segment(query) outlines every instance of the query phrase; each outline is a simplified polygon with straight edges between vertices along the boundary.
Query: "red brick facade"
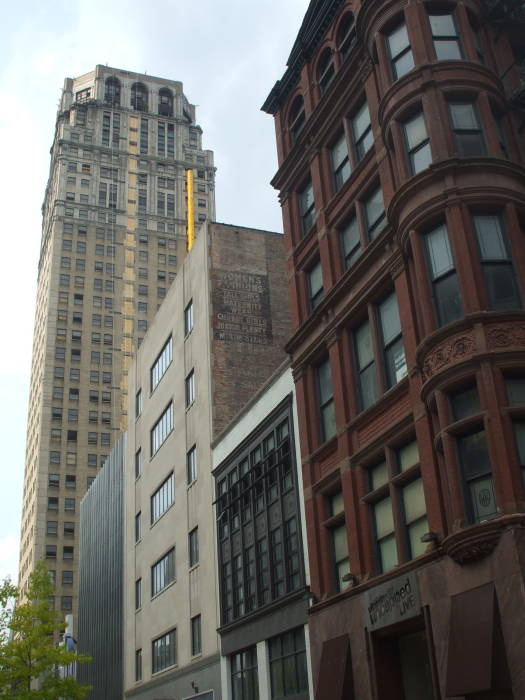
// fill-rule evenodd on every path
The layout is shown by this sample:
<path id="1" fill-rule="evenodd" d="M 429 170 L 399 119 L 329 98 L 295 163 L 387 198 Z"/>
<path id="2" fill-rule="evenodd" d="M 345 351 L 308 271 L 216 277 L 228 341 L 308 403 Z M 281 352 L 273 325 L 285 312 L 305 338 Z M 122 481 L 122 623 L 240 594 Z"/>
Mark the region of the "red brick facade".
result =
<path id="1" fill-rule="evenodd" d="M 275 85 L 263 108 L 275 116 L 279 167 L 273 183 L 281 195 L 291 296 L 293 335 L 288 344 L 297 390 L 313 605 L 310 618 L 313 675 L 318 697 L 389 698 L 436 697 L 525 697 L 525 681 L 520 668 L 525 648 L 523 573 L 525 391 L 525 157 L 523 88 L 519 65 L 525 14 L 510 3 L 506 20 L 498 3 L 367 2 L 362 4 L 333 0 L 312 0 L 282 79 Z M 490 662 L 506 671 L 473 680 L 453 665 L 456 634 L 450 611 L 460 594 L 466 595 L 487 585 L 486 599 L 495 601 L 492 621 L 466 633 L 465 640 L 485 638 Z M 377 628 L 366 620 L 366 603 L 383 584 L 410 572 L 415 577 L 422 603 L 410 622 Z M 348 638 L 352 670 L 341 682 L 341 694 L 327 695 L 322 646 L 338 637 Z M 429 687 L 417 674 L 412 691 L 402 659 L 408 636 L 423 633 Z M 426 518 L 410 520 L 413 493 L 422 485 Z M 345 524 L 348 563 L 338 558 L 341 548 L 338 529 Z M 405 448 L 416 445 L 420 460 L 404 468 Z M 337 565 L 352 573 L 337 585 Z M 425 532 L 426 552 L 417 549 Z M 340 491 L 344 508 L 335 505 Z"/>

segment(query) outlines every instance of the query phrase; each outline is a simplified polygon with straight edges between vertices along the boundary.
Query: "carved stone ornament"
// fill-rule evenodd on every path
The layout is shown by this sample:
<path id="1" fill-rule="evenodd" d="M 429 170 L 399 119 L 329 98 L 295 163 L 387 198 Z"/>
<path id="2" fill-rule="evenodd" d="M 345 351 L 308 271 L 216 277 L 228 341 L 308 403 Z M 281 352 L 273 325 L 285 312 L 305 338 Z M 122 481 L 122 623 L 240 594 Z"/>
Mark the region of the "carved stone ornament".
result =
<path id="1" fill-rule="evenodd" d="M 426 355 L 423 365 L 423 376 L 428 379 L 441 369 L 449 365 L 473 355 L 476 349 L 476 342 L 470 333 L 448 339 Z"/>
<path id="2" fill-rule="evenodd" d="M 490 555 L 496 547 L 501 536 L 506 529 L 521 528 L 525 527 L 525 515 L 520 513 L 500 517 L 483 523 L 458 530 L 444 539 L 441 544 L 442 550 L 458 564 L 465 565 L 482 559 Z"/>
<path id="3" fill-rule="evenodd" d="M 525 326 L 521 325 L 510 325 L 492 327 L 487 332 L 487 344 L 490 349 L 504 348 L 518 346 L 525 346 Z"/>

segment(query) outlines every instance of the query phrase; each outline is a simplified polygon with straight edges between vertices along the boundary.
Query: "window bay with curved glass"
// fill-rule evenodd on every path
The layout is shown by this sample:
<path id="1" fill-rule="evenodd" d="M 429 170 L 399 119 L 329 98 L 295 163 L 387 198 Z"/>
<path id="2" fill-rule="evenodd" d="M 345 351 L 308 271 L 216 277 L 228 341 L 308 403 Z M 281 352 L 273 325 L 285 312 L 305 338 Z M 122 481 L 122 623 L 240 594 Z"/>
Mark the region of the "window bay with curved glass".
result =
<path id="1" fill-rule="evenodd" d="M 463 307 L 459 287 L 458 279 L 452 254 L 447 228 L 445 224 L 442 224 L 432 231 L 426 234 L 425 239 L 427 258 L 431 281 L 434 306 L 439 327 L 463 317 Z"/>

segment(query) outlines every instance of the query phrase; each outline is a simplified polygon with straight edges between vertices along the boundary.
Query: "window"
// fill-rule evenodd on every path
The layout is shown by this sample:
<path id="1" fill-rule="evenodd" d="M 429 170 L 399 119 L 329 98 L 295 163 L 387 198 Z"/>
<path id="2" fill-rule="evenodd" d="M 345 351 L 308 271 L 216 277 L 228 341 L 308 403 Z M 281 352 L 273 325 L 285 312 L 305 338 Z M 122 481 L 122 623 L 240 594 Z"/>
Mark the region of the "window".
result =
<path id="1" fill-rule="evenodd" d="M 363 201 L 366 220 L 367 233 L 370 240 L 372 240 L 377 237 L 387 224 L 382 191 L 380 186 Z"/>
<path id="2" fill-rule="evenodd" d="M 196 446 L 194 445 L 187 453 L 187 483 L 190 484 L 197 479 L 197 474 L 196 451 Z"/>
<path id="3" fill-rule="evenodd" d="M 48 559 L 56 559 L 57 553 L 57 546 L 55 545 L 46 545 L 45 552 L 45 558 Z"/>
<path id="4" fill-rule="evenodd" d="M 58 511 L 58 498 L 56 497 L 48 497 L 48 510 L 51 511 Z"/>
<path id="5" fill-rule="evenodd" d="M 420 112 L 403 123 L 403 128 L 406 148 L 408 156 L 411 174 L 415 174 L 428 167 L 432 161 L 432 155 L 424 117 L 422 112 Z"/>
<path id="6" fill-rule="evenodd" d="M 335 583 L 337 592 L 343 590 L 346 585 L 342 578 L 350 571 L 349 562 L 348 546 L 346 522 L 345 522 L 330 528 L 330 534 L 332 553 Z M 342 493 L 339 492 L 329 497 L 330 513 L 332 518 L 344 514 L 344 508 L 342 500 Z"/>
<path id="7" fill-rule="evenodd" d="M 137 418 L 140 416 L 142 409 L 142 399 L 141 390 L 139 389 L 135 397 L 135 418 Z"/>
<path id="8" fill-rule="evenodd" d="M 185 394 L 186 408 L 190 407 L 193 403 L 195 399 L 195 375 L 193 369 L 186 378 L 185 383 Z"/>
<path id="9" fill-rule="evenodd" d="M 323 298 L 324 294 L 321 262 L 317 261 L 313 267 L 307 273 L 310 308 L 312 311 L 319 305 Z"/>
<path id="10" fill-rule="evenodd" d="M 407 370 L 396 296 L 394 292 L 377 307 L 380 335 L 379 344 L 382 348 L 384 372 L 384 390 L 393 386 L 406 376 Z M 368 319 L 354 331 L 354 338 L 361 408 L 364 410 L 373 404 L 378 398 L 380 393 L 379 388 L 381 383 L 378 379 L 378 370 L 374 352 L 373 327 Z"/>
<path id="11" fill-rule="evenodd" d="M 364 499 L 370 506 L 376 544 L 376 555 L 379 572 L 385 572 L 396 566 L 399 560 L 399 552 L 403 561 L 409 560 L 423 553 L 426 546 L 421 540 L 421 536 L 428 531 L 428 526 L 422 480 L 420 474 L 417 442 L 413 441 L 396 450 L 388 449 L 385 459 L 368 469 L 369 493 Z M 394 510 L 399 503 L 398 519 L 394 518 Z"/>
<path id="12" fill-rule="evenodd" d="M 75 489 L 76 487 L 76 476 L 67 474 L 65 476 L 65 487 L 71 489 Z"/>
<path id="13" fill-rule="evenodd" d="M 65 498 L 64 501 L 64 510 L 67 512 L 75 512 L 75 498 Z"/>
<path id="14" fill-rule="evenodd" d="M 59 475 L 57 474 L 48 474 L 48 487 L 51 488 L 58 488 L 59 486 Z"/>
<path id="15" fill-rule="evenodd" d="M 463 310 L 458 280 L 451 251 L 448 233 L 445 223 L 425 235 L 425 239 L 427 258 L 432 286 L 433 301 L 439 327 L 460 318 L 463 314 Z"/>
<path id="16" fill-rule="evenodd" d="M 114 106 L 120 106 L 120 101 L 121 89 L 119 80 L 114 77 L 110 77 L 106 79 L 105 84 L 104 102 L 110 104 Z"/>
<path id="17" fill-rule="evenodd" d="M 360 161 L 373 145 L 373 136 L 369 111 L 366 100 L 352 119 L 352 130 L 356 160 Z"/>
<path id="18" fill-rule="evenodd" d="M 318 68 L 318 81 L 321 94 L 324 94 L 334 77 L 335 73 L 334 67 L 332 59 L 331 49 L 327 48 L 323 51 Z"/>
<path id="19" fill-rule="evenodd" d="M 176 630 L 171 630 L 171 631 L 158 638 L 152 642 L 152 673 L 158 672 L 175 664 L 176 662 Z"/>
<path id="20" fill-rule="evenodd" d="M 302 96 L 297 96 L 294 101 L 290 113 L 290 132 L 292 145 L 295 144 L 304 125 L 305 121 L 305 116 L 304 101 Z"/>
<path id="21" fill-rule="evenodd" d="M 64 560 L 69 559 L 73 559 L 74 557 L 74 547 L 72 546 L 64 546 L 63 549 L 63 558 Z"/>
<path id="22" fill-rule="evenodd" d="M 191 619 L 191 638 L 192 656 L 199 655 L 202 651 L 201 626 L 201 616 L 197 615 Z"/>
<path id="23" fill-rule="evenodd" d="M 135 610 L 141 609 L 142 605 L 142 579 L 140 578 L 135 581 Z"/>
<path id="24" fill-rule="evenodd" d="M 257 657 L 256 648 L 257 647 L 253 646 L 230 656 L 232 700 L 258 700 L 259 697 L 258 686 Z"/>
<path id="25" fill-rule="evenodd" d="M 74 537 L 75 533 L 75 523 L 73 522 L 64 522 L 64 536 L 67 537 Z"/>
<path id="26" fill-rule="evenodd" d="M 432 36 L 434 48 L 437 60 L 458 60 L 462 59 L 462 54 L 459 40 L 453 16 L 452 14 L 429 14 L 429 20 Z"/>
<path id="27" fill-rule="evenodd" d="M 399 25 L 391 32 L 387 35 L 387 42 L 390 58 L 392 74 L 395 80 L 400 78 L 413 69 L 415 65 L 413 57 L 406 27 L 404 23 Z"/>
<path id="28" fill-rule="evenodd" d="M 147 88 L 141 83 L 134 83 L 131 88 L 131 107 L 138 111 L 147 111 L 148 107 L 148 99 Z"/>
<path id="29" fill-rule="evenodd" d="M 456 150 L 459 156 L 467 157 L 465 156 L 486 155 L 486 146 L 475 103 L 464 101 L 461 102 L 449 101 L 449 109 Z"/>
<path id="30" fill-rule="evenodd" d="M 139 511 L 135 516 L 135 543 L 139 542 L 141 538 L 141 512 Z"/>
<path id="31" fill-rule="evenodd" d="M 142 681 L 142 649 L 138 649 L 135 653 L 135 681 Z"/>
<path id="32" fill-rule="evenodd" d="M 478 242 L 488 301 L 490 310 L 501 311 L 521 308 L 521 302 L 516 281 L 512 262 L 508 252 L 508 245 L 503 227 L 503 223 L 500 217 L 494 214 L 478 214 L 473 216 L 473 220 Z"/>
<path id="33" fill-rule="evenodd" d="M 141 475 L 142 469 L 142 464 L 141 449 L 139 448 L 135 454 L 135 478 L 137 478 Z"/>
<path id="34" fill-rule="evenodd" d="M 301 627 L 268 640 L 268 644 L 271 684 L 271 694 L 272 700 L 308 692 L 308 680 L 304 629 Z"/>
<path id="35" fill-rule="evenodd" d="M 73 571 L 69 571 L 66 570 L 62 571 L 62 584 L 67 585 L 72 585 L 73 583 Z"/>
<path id="36" fill-rule="evenodd" d="M 184 311 L 184 332 L 186 337 L 190 333 L 193 328 L 194 323 L 193 308 L 193 303 L 191 299 Z"/>
<path id="37" fill-rule="evenodd" d="M 196 565 L 199 561 L 198 531 L 198 528 L 194 528 L 189 534 L 188 540 L 189 542 L 189 566 L 191 567 Z"/>
<path id="38" fill-rule="evenodd" d="M 328 358 L 323 363 L 318 366 L 316 372 L 318 396 L 321 427 L 321 440 L 325 441 L 334 436 L 336 431 L 335 414 L 330 364 Z"/>
<path id="39" fill-rule="evenodd" d="M 173 471 L 153 494 L 151 497 L 151 524 L 155 523 L 161 516 L 174 502 L 174 477 Z"/>
<path id="40" fill-rule="evenodd" d="M 354 16 L 352 12 L 348 12 L 341 21 L 337 33 L 337 46 L 343 63 L 348 58 L 356 40 L 356 34 L 354 26 Z"/>
<path id="41" fill-rule="evenodd" d="M 151 597 L 155 596 L 175 580 L 175 549 L 173 548 L 168 552 L 151 567 Z"/>
<path id="42" fill-rule="evenodd" d="M 313 225 L 315 213 L 315 206 L 312 183 L 310 180 L 300 193 L 299 196 L 299 206 L 303 235 L 307 234 Z"/>
<path id="43" fill-rule="evenodd" d="M 61 610 L 66 611 L 71 611 L 72 609 L 72 596 L 61 596 Z"/>
<path id="44" fill-rule="evenodd" d="M 153 392 L 156 387 L 165 373 L 170 364 L 171 364 L 173 347 L 172 336 L 170 336 L 161 350 L 150 371 L 151 391 Z"/>
<path id="45" fill-rule="evenodd" d="M 151 430 L 150 434 L 151 450 L 151 457 L 155 454 L 167 438 L 173 428 L 173 405 L 171 401 L 161 416 Z"/>
<path id="46" fill-rule="evenodd" d="M 338 191 L 342 186 L 350 177 L 351 169 L 349 159 L 348 148 L 344 131 L 330 150 L 330 156 L 334 181 L 335 191 Z"/>
<path id="47" fill-rule="evenodd" d="M 492 479 L 491 467 L 484 429 L 457 438 L 457 446 L 465 488 L 469 520 L 476 523 L 483 522 L 497 515 L 497 510 Z"/>
<path id="48" fill-rule="evenodd" d="M 49 535 L 57 535 L 58 529 L 58 522 L 56 521 L 47 521 L 46 526 L 46 534 Z"/>

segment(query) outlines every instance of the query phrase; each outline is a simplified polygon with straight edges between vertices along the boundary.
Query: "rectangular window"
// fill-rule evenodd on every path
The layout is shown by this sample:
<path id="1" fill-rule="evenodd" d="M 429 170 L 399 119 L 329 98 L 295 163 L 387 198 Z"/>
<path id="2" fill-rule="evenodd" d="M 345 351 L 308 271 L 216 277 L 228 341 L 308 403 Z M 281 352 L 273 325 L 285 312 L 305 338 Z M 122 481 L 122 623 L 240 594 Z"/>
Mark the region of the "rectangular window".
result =
<path id="1" fill-rule="evenodd" d="M 470 521 L 476 523 L 483 522 L 497 515 L 497 510 L 493 485 L 490 461 L 486 442 L 485 431 L 482 430 L 457 438 L 457 445 L 465 488 L 465 492 Z"/>
<path id="2" fill-rule="evenodd" d="M 142 409 L 142 397 L 141 390 L 139 389 L 135 397 L 135 418 L 137 418 L 140 416 Z"/>
<path id="3" fill-rule="evenodd" d="M 190 407 L 193 403 L 195 399 L 195 374 L 193 369 L 186 378 L 185 383 L 185 394 L 186 408 Z"/>
<path id="4" fill-rule="evenodd" d="M 399 25 L 391 32 L 387 36 L 387 44 L 389 52 L 392 72 L 394 80 L 397 80 L 413 69 L 415 66 L 407 31 L 405 24 Z"/>
<path id="5" fill-rule="evenodd" d="M 346 523 L 333 528 L 330 531 L 334 572 L 337 591 L 342 591 L 347 584 L 343 581 L 343 577 L 350 572 Z"/>
<path id="6" fill-rule="evenodd" d="M 150 436 L 151 457 L 155 454 L 164 442 L 173 429 L 173 405 L 171 401 L 165 410 L 151 430 Z"/>
<path id="7" fill-rule="evenodd" d="M 521 308 L 521 301 L 516 281 L 512 262 L 508 250 L 508 245 L 501 218 L 496 214 L 473 215 L 474 225 L 478 242 L 487 295 L 490 309 L 496 311 L 502 311 Z"/>
<path id="8" fill-rule="evenodd" d="M 142 462 L 141 449 L 139 448 L 135 454 L 135 478 L 137 478 L 141 475 L 142 469 Z"/>
<path id="9" fill-rule="evenodd" d="M 317 367 L 316 374 L 321 426 L 321 440 L 325 441 L 331 438 L 336 433 L 335 412 L 332 384 L 331 372 L 329 360 L 327 359 Z"/>
<path id="10" fill-rule="evenodd" d="M 322 300 L 324 295 L 321 261 L 317 261 L 317 263 L 307 272 L 310 308 L 313 310 L 317 307 Z"/>
<path id="11" fill-rule="evenodd" d="M 379 395 L 376 372 L 372 336 L 370 323 L 367 319 L 354 333 L 354 337 L 360 396 L 361 407 L 363 410 L 374 404 Z"/>
<path id="12" fill-rule="evenodd" d="M 152 673 L 156 673 L 175 664 L 176 662 L 176 630 L 171 630 L 171 631 L 152 641 Z"/>
<path id="13" fill-rule="evenodd" d="M 198 532 L 198 528 L 194 528 L 189 534 L 188 538 L 189 554 L 189 566 L 191 567 L 199 563 L 199 555 Z"/>
<path id="14" fill-rule="evenodd" d="M 192 656 L 199 655 L 202 651 L 201 626 L 201 616 L 197 615 L 191 619 L 191 638 Z"/>
<path id="15" fill-rule="evenodd" d="M 135 541 L 136 543 L 140 541 L 141 537 L 141 512 L 139 511 L 135 516 Z"/>
<path id="16" fill-rule="evenodd" d="M 186 337 L 189 334 L 193 328 L 194 323 L 193 308 L 193 303 L 191 299 L 184 311 L 184 333 Z"/>
<path id="17" fill-rule="evenodd" d="M 382 191 L 380 186 L 363 202 L 365 212 L 367 231 L 369 239 L 372 240 L 384 229 L 387 223 Z"/>
<path id="18" fill-rule="evenodd" d="M 446 226 L 442 224 L 425 236 L 427 258 L 432 286 L 433 300 L 439 326 L 449 323 L 463 316 L 463 310 L 458 281 Z"/>
<path id="19" fill-rule="evenodd" d="M 428 167 L 432 161 L 432 156 L 429 138 L 427 132 L 423 113 L 420 112 L 403 123 L 403 127 L 405 142 L 411 173 L 415 174 Z"/>
<path id="20" fill-rule="evenodd" d="M 168 552 L 151 567 L 151 597 L 155 596 L 175 580 L 175 549 L 173 548 Z"/>
<path id="21" fill-rule="evenodd" d="M 459 156 L 467 156 L 486 155 L 486 147 L 482 129 L 479 120 L 477 108 L 474 102 L 449 102 L 449 109 L 456 150 Z"/>
<path id="22" fill-rule="evenodd" d="M 151 391 L 153 392 L 156 387 L 165 373 L 170 364 L 171 364 L 173 348 L 172 336 L 170 336 L 161 350 L 150 371 Z"/>
<path id="23" fill-rule="evenodd" d="M 309 181 L 300 193 L 299 196 L 299 207 L 302 225 L 302 229 L 303 235 L 307 234 L 313 225 L 315 214 L 315 206 L 312 182 Z"/>
<path id="24" fill-rule="evenodd" d="M 253 646 L 230 656 L 232 700 L 258 700 L 259 696 L 258 689 L 257 655 L 255 646 Z"/>
<path id="25" fill-rule="evenodd" d="M 135 610 L 141 609 L 142 605 L 142 579 L 140 578 L 135 581 Z"/>
<path id="26" fill-rule="evenodd" d="M 304 693 L 308 694 L 308 679 L 304 629 L 301 627 L 268 640 L 268 645 L 271 685 L 271 695 L 272 699 L 294 696 Z"/>
<path id="27" fill-rule="evenodd" d="M 373 136 L 369 111 L 366 100 L 352 119 L 352 130 L 354 145 L 356 160 L 359 162 L 373 145 Z"/>
<path id="28" fill-rule="evenodd" d="M 330 151 L 330 156 L 334 181 L 335 191 L 339 190 L 345 182 L 349 179 L 351 170 L 345 132 L 343 132 L 338 139 Z"/>
<path id="29" fill-rule="evenodd" d="M 187 453 L 187 483 L 190 484 L 197 479 L 197 473 L 196 450 L 195 444 Z"/>
<path id="30" fill-rule="evenodd" d="M 173 471 L 153 494 L 151 497 L 151 524 L 155 523 L 161 516 L 174 502 L 174 477 Z"/>
<path id="31" fill-rule="evenodd" d="M 388 389 L 396 384 L 407 375 L 407 368 L 404 347 L 401 332 L 401 326 L 396 296 L 394 292 L 378 306 L 379 317 L 380 323 L 387 385 Z"/>
<path id="32" fill-rule="evenodd" d="M 360 233 L 357 219 L 354 215 L 351 220 L 346 225 L 341 232 L 341 239 L 344 259 L 345 269 L 349 269 L 354 264 L 361 254 L 361 248 Z"/>
<path id="33" fill-rule="evenodd" d="M 447 13 L 445 14 L 429 14 L 429 20 L 434 48 L 437 60 L 462 60 L 462 54 L 458 35 L 453 15 Z"/>
<path id="34" fill-rule="evenodd" d="M 138 649 L 135 653 L 135 681 L 142 681 L 142 649 Z"/>

